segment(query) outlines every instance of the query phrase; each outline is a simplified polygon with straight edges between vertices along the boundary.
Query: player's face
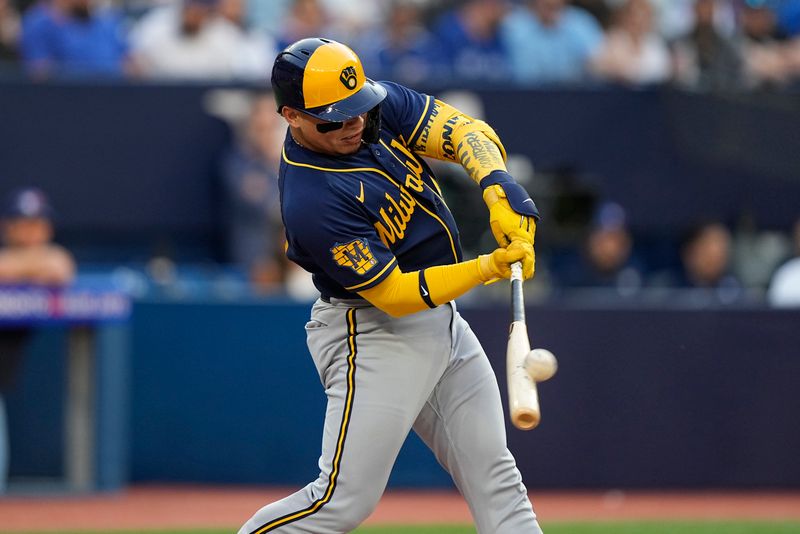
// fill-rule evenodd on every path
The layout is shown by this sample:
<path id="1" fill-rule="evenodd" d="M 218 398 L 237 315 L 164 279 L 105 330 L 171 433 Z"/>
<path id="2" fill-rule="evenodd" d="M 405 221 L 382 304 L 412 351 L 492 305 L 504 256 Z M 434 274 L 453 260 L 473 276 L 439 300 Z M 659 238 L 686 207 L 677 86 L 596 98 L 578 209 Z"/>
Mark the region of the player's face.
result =
<path id="1" fill-rule="evenodd" d="M 290 108 L 284 108 L 283 115 L 292 128 L 292 135 L 298 143 L 311 150 L 328 155 L 341 156 L 352 154 L 358 151 L 361 146 L 362 137 L 366 121 L 366 113 L 348 120 L 343 123 L 342 127 L 330 131 L 320 131 L 317 126 L 322 125 L 324 130 L 326 125 L 331 124 L 306 114 Z"/>

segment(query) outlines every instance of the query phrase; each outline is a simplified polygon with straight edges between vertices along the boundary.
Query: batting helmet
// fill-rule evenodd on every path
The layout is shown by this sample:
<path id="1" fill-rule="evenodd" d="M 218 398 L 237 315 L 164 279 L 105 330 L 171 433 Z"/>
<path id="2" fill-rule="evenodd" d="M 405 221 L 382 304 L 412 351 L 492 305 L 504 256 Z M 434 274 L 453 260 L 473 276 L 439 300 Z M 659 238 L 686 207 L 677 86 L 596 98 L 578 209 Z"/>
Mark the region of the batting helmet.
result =
<path id="1" fill-rule="evenodd" d="M 341 122 L 373 110 L 377 115 L 379 103 L 387 96 L 386 88 L 365 77 L 360 59 L 349 47 L 331 40 L 320 38 L 308 38 L 295 42 L 278 55 L 272 69 L 271 81 L 279 113 L 285 105 L 322 120 L 330 122 Z M 370 117 L 374 123 L 375 117 Z"/>

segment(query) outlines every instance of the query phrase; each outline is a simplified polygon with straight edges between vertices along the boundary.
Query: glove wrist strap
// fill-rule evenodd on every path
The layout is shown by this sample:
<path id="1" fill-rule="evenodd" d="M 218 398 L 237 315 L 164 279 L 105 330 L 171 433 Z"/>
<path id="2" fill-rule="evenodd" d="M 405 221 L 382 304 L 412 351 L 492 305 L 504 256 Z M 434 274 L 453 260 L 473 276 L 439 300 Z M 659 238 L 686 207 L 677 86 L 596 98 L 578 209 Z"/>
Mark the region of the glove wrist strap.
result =
<path id="1" fill-rule="evenodd" d="M 515 183 L 514 179 L 508 172 L 501 170 L 495 170 L 485 177 L 480 180 L 480 187 L 484 190 L 488 187 L 495 184 Z"/>
<path id="2" fill-rule="evenodd" d="M 511 177 L 507 172 L 498 170 L 491 173 L 486 177 L 481 180 L 480 185 L 485 192 L 488 187 L 496 184 L 500 186 L 503 190 L 508 203 L 513 211 L 519 214 L 533 217 L 538 220 L 539 218 L 539 213 L 538 209 L 526 190 Z"/>

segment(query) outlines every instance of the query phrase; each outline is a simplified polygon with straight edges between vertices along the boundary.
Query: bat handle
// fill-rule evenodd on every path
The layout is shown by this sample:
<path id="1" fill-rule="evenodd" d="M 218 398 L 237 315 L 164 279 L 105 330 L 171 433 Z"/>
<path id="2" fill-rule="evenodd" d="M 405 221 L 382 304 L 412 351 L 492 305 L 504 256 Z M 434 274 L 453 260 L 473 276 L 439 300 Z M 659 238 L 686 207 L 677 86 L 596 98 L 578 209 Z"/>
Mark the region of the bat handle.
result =
<path id="1" fill-rule="evenodd" d="M 511 278 L 510 276 L 512 295 L 511 301 L 512 303 L 512 315 L 513 321 L 525 322 L 525 311 L 522 287 L 523 281 L 522 266 L 520 262 L 511 263 Z"/>
<path id="2" fill-rule="evenodd" d="M 523 276 L 522 266 L 521 262 L 518 261 L 511 264 L 510 269 L 511 267 L 511 275 L 510 279 L 512 282 L 517 281 L 522 282 Z"/>

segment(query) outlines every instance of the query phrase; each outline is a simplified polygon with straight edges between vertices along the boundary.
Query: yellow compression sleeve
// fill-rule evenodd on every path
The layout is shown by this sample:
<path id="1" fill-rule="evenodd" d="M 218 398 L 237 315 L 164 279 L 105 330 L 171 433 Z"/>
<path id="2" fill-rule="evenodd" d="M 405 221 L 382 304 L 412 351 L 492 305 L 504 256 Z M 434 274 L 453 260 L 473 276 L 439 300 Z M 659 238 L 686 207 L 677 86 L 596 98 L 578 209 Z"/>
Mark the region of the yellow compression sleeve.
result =
<path id="1" fill-rule="evenodd" d="M 506 152 L 496 132 L 486 123 L 468 116 L 450 105 L 438 100 L 434 100 L 434 106 L 428 121 L 414 146 L 414 151 L 422 155 L 445 161 L 461 163 L 476 183 L 495 170 L 506 170 L 505 162 Z"/>
<path id="2" fill-rule="evenodd" d="M 423 270 L 404 273 L 398 268 L 394 269 L 387 278 L 375 287 L 359 292 L 361 296 L 378 308 L 390 315 L 398 317 L 418 312 L 455 299 L 493 276 L 487 273 L 487 268 L 481 269 L 481 257 L 473 260 L 453 264 L 430 267 Z"/>

